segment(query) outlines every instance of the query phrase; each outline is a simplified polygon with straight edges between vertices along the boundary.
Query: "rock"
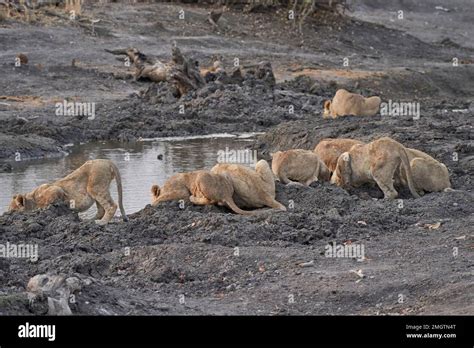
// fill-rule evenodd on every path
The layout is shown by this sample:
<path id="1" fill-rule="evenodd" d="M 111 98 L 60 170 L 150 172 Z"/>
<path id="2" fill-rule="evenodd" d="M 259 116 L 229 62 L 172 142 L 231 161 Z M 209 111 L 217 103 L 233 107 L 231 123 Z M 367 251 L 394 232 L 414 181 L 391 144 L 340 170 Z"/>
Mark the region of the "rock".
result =
<path id="1" fill-rule="evenodd" d="M 80 291 L 82 287 L 81 284 L 82 283 L 80 279 L 76 277 L 70 277 L 66 279 L 66 284 L 69 289 L 71 292 L 72 293 L 78 291 Z"/>
<path id="2" fill-rule="evenodd" d="M 50 296 L 50 295 L 55 296 L 57 291 L 62 287 L 65 281 L 65 277 L 57 275 L 45 274 L 40 274 L 42 275 L 37 275 L 30 279 L 27 286 L 27 292 L 35 296 L 41 296 L 45 295 Z"/>
<path id="3" fill-rule="evenodd" d="M 17 54 L 16 58 L 20 60 L 21 65 L 24 65 L 28 64 L 28 58 L 25 54 L 21 53 Z"/>
<path id="4" fill-rule="evenodd" d="M 42 226 L 36 222 L 33 222 L 27 226 L 26 231 L 29 233 L 34 233 L 40 231 L 42 228 Z"/>
<path id="5" fill-rule="evenodd" d="M 264 62 L 260 62 L 257 68 L 256 73 L 256 77 L 259 79 L 263 80 L 263 81 L 267 86 L 272 88 L 275 86 L 276 82 L 275 76 L 274 76 L 272 68 L 271 63 L 267 61 L 262 61 Z"/>
<path id="6" fill-rule="evenodd" d="M 76 277 L 72 277 L 66 278 L 60 275 L 46 274 L 40 274 L 42 275 L 37 275 L 30 279 L 27 286 L 27 295 L 30 303 L 41 302 L 47 297 L 48 309 L 48 315 L 71 315 L 72 312 L 69 306 L 69 302 L 70 295 L 81 290 L 82 286 L 82 283 L 80 279 Z"/>
<path id="7" fill-rule="evenodd" d="M 231 78 L 234 79 L 238 79 L 240 82 L 243 79 L 242 72 L 240 68 L 241 67 L 234 67 L 231 72 L 230 75 Z"/>
<path id="8" fill-rule="evenodd" d="M 12 167 L 11 164 L 7 163 L 0 165 L 0 172 L 10 172 L 12 171 Z"/>
<path id="9" fill-rule="evenodd" d="M 461 167 L 468 171 L 472 170 L 474 167 L 474 155 L 472 155 L 460 159 L 460 163 Z"/>
<path id="10" fill-rule="evenodd" d="M 58 300 L 51 297 L 48 297 L 48 315 L 72 315 L 72 312 L 69 306 L 67 299 L 62 297 Z"/>

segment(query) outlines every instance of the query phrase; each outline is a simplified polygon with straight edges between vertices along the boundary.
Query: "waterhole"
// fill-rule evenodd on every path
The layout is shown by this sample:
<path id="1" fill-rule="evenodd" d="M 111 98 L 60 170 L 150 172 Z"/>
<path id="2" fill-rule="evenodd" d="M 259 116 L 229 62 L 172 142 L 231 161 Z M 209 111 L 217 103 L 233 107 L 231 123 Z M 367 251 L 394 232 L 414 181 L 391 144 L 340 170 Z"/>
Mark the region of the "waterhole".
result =
<path id="1" fill-rule="evenodd" d="M 88 160 L 95 159 L 111 159 L 118 167 L 122 177 L 124 206 L 127 214 L 139 211 L 151 202 L 150 188 L 154 184 L 162 185 L 168 177 L 176 173 L 201 169 L 210 169 L 228 153 L 227 159 L 233 160 L 232 151 L 240 151 L 241 155 L 253 142 L 256 134 L 246 133 L 237 135 L 219 134 L 197 137 L 183 137 L 148 140 L 134 143 L 106 142 L 94 142 L 72 147 L 70 155 L 57 159 L 47 159 L 11 162 L 13 169 L 10 173 L 0 173 L 0 213 L 7 211 L 9 203 L 14 194 L 29 192 L 41 184 L 52 182 L 67 175 Z M 254 166 L 254 162 L 250 160 L 254 154 L 252 150 L 248 156 L 240 156 L 241 164 L 250 166 Z M 94 205 L 86 213 L 81 213 L 81 217 L 86 218 L 94 217 L 96 210 Z M 117 201 L 117 190 L 115 180 L 111 184 L 112 197 Z"/>

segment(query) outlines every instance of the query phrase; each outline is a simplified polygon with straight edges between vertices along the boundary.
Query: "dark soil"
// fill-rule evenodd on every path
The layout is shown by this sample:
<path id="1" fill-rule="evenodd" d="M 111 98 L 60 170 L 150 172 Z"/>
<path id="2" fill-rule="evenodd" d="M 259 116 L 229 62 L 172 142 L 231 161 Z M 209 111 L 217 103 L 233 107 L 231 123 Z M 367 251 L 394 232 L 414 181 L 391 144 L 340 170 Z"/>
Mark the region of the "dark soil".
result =
<path id="1" fill-rule="evenodd" d="M 217 33 L 204 21 L 209 8 L 171 4 L 140 5 L 110 4 L 88 8 L 84 14 L 101 20 L 95 35 L 73 24 L 60 21 L 31 23 L 9 20 L 0 22 L 0 96 L 37 97 L 0 105 L 0 159 L 13 160 L 18 151 L 23 158 L 61 155 L 70 143 L 108 139 L 126 141 L 162 136 L 206 134 L 224 132 L 265 131 L 254 145 L 264 159 L 275 149 L 312 148 L 324 137 L 350 137 L 368 141 L 386 134 L 408 146 L 423 150 L 447 165 L 455 192 L 430 193 L 417 200 L 401 189 L 401 201 L 382 200 L 378 188 L 364 187 L 348 192 L 327 183 L 315 183 L 309 188 L 277 184 L 277 199 L 288 207 L 288 212 L 266 212 L 254 217 L 239 216 L 222 207 L 179 206 L 175 202 L 147 208 L 130 216 L 129 223 L 115 221 L 103 228 L 80 218 L 61 205 L 30 213 L 6 213 L 0 216 L 0 242 L 39 244 L 39 261 L 0 258 L 0 314 L 45 314 L 44 306 L 29 303 L 25 291 L 29 278 L 45 272 L 77 277 L 85 282 L 71 307 L 74 314 L 260 314 L 474 314 L 473 255 L 474 195 L 472 191 L 474 164 L 473 138 L 474 86 L 473 49 L 459 41 L 460 31 L 455 31 L 451 43 L 418 26 L 410 33 L 410 21 L 404 23 L 404 31 L 368 21 L 374 13 L 394 10 L 377 1 L 358 1 L 355 17 L 341 17 L 323 11 L 307 22 L 302 38 L 285 18 L 285 12 L 244 14 L 233 10 L 225 13 Z M 174 40 L 186 55 L 206 65 L 212 54 L 222 54 L 230 70 L 236 57 L 242 67 L 270 60 L 277 80 L 275 87 L 251 73 L 255 68 L 245 68 L 243 80 L 212 81 L 203 88 L 176 100 L 165 83 L 155 85 L 131 79 L 129 69 L 102 48 L 134 47 L 167 60 Z M 358 93 L 379 95 L 385 100 L 421 102 L 421 119 L 402 116 L 322 120 L 322 103 L 343 86 Z M 96 118 L 55 116 L 54 103 L 66 99 L 97 103 Z M 331 242 L 364 244 L 367 259 L 325 258 L 325 246 Z M 422 15 L 444 27 L 451 25 L 448 11 L 440 19 L 429 0 L 424 8 L 419 2 L 403 1 L 407 14 Z M 460 8 L 451 13 L 458 22 L 461 9 L 465 11 L 464 25 L 474 17 L 467 0 L 456 0 L 442 6 Z M 14 58 L 19 51 L 28 55 L 29 65 L 14 68 Z M 186 20 L 177 20 L 180 8 L 186 10 Z M 456 68 L 451 62 L 454 56 L 461 62 Z M 179 114 L 179 106 L 184 104 L 185 114 Z M 349 68 L 342 64 L 347 56 Z M 361 269 L 363 277 L 353 273 Z"/>

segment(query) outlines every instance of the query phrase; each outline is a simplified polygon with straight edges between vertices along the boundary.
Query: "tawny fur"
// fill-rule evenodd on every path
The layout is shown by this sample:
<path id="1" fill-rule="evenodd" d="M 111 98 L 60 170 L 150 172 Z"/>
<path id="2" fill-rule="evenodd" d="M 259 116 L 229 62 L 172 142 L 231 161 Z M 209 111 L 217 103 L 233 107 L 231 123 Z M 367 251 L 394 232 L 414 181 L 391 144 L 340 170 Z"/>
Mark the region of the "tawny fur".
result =
<path id="1" fill-rule="evenodd" d="M 234 193 L 232 182 L 225 174 L 221 175 L 202 170 L 176 174 L 167 180 L 162 189 L 157 185 L 153 185 L 151 190 L 152 194 L 152 205 L 155 206 L 164 201 L 181 200 L 186 200 L 198 205 L 211 205 L 215 204 L 222 205 L 226 205 L 235 212 L 244 215 L 251 215 L 255 212 L 241 210 L 235 203 L 232 197 Z"/>
<path id="2" fill-rule="evenodd" d="M 418 192 L 424 191 L 425 192 L 439 192 L 451 188 L 448 169 L 444 164 L 434 159 L 434 158 L 423 152 L 412 148 L 405 148 L 409 159 L 415 188 Z M 402 185 L 406 186 L 407 182 L 406 173 L 403 167 L 400 167 L 399 176 Z"/>
<path id="3" fill-rule="evenodd" d="M 327 100 L 324 104 L 323 118 L 334 118 L 351 115 L 356 116 L 374 116 L 379 112 L 381 101 L 380 97 L 374 96 L 366 98 L 361 95 L 349 92 L 343 89 L 339 89 L 331 101 Z"/>
<path id="4" fill-rule="evenodd" d="M 117 209 L 117 205 L 113 200 L 110 194 L 109 188 L 111 181 L 115 178 L 117 186 L 119 207 L 124 221 L 128 221 L 122 202 L 122 188 L 121 177 L 118 169 L 112 161 L 103 159 L 86 161 L 83 165 L 65 177 L 50 184 L 44 184 L 27 194 L 18 194 L 13 197 L 9 207 L 10 211 L 19 210 L 30 210 L 46 207 L 54 202 L 61 201 L 67 202 L 73 210 L 80 212 L 86 211 L 95 203 L 98 211 L 96 217 L 97 223 L 103 225 L 108 223 L 113 217 Z"/>
<path id="5" fill-rule="evenodd" d="M 383 137 L 368 144 L 362 145 L 354 145 L 349 151 L 342 154 L 338 159 L 336 168 L 331 178 L 331 182 L 339 186 L 345 187 L 352 186 L 356 187 L 366 183 L 371 183 L 375 182 L 384 193 L 385 198 L 390 199 L 396 198 L 398 194 L 393 185 L 395 176 L 398 175 L 399 166 L 403 166 L 406 172 L 407 184 L 413 196 L 416 198 L 420 197 L 415 188 L 413 177 L 407 153 L 403 145 L 388 137 Z"/>
<path id="6" fill-rule="evenodd" d="M 266 206 L 285 211 L 287 207 L 275 200 L 275 183 L 273 174 L 267 161 L 261 159 L 256 165 L 255 170 L 238 164 L 218 164 L 211 169 L 212 173 L 227 174 L 232 182 L 234 190 L 234 200 L 239 206 L 249 208 L 260 208 Z"/>
<path id="7" fill-rule="evenodd" d="M 330 172 L 327 167 L 313 151 L 298 149 L 293 149 L 286 151 L 278 151 L 272 154 L 272 170 L 274 174 L 282 183 L 287 184 L 295 182 L 309 186 L 312 182 L 320 180 L 325 181 L 330 181 Z"/>
<path id="8" fill-rule="evenodd" d="M 325 138 L 318 143 L 314 150 L 315 154 L 321 159 L 331 172 L 334 172 L 336 167 L 338 158 L 341 154 L 350 150 L 353 145 L 364 144 L 362 141 L 352 139 L 344 138 L 337 139 L 331 138 Z"/>
<path id="9" fill-rule="evenodd" d="M 212 65 L 206 68 L 201 68 L 200 71 L 201 76 L 204 78 L 209 74 L 212 73 L 223 72 L 224 70 L 223 57 L 219 55 L 216 55 L 212 56 L 211 61 Z"/>

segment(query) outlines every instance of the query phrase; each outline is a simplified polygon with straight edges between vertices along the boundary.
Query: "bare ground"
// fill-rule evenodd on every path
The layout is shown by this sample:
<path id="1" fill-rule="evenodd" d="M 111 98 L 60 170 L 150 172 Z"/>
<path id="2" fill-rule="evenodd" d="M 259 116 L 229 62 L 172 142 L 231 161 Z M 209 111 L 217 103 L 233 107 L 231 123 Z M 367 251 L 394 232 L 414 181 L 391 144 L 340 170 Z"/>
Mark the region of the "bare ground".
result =
<path id="1" fill-rule="evenodd" d="M 81 220 L 60 205 L 29 214 L 5 214 L 0 217 L 0 242 L 39 244 L 40 259 L 35 263 L 19 259 L 0 259 L 0 314 L 46 314 L 46 302 L 29 303 L 24 291 L 29 278 L 40 273 L 58 273 L 83 279 L 84 285 L 70 309 L 77 314 L 473 314 L 473 176 L 474 158 L 472 134 L 474 75 L 471 45 L 462 46 L 459 30 L 447 41 L 407 22 L 404 31 L 358 19 L 373 19 L 374 13 L 395 11 L 370 0 L 356 8 L 358 17 L 342 18 L 322 12 L 306 24 L 303 39 L 290 27 L 283 14 L 226 12 L 218 33 L 205 23 L 207 8 L 169 4 L 127 6 L 110 4 L 86 10 L 85 15 L 101 19 L 94 34 L 71 23 L 56 21 L 27 24 L 15 21 L 0 22 L 1 95 L 25 97 L 23 102 L 0 103 L 0 159 L 9 160 L 19 151 L 23 158 L 60 155 L 66 143 L 110 139 L 133 141 L 141 137 L 200 134 L 220 132 L 263 131 L 267 132 L 254 144 L 264 158 L 271 150 L 298 147 L 311 149 L 321 138 L 344 136 L 368 140 L 387 134 L 407 145 L 427 152 L 447 164 L 455 192 L 433 193 L 413 200 L 407 192 L 401 191 L 402 202 L 381 200 L 379 190 L 367 187 L 348 192 L 325 183 L 314 183 L 311 188 L 277 185 L 277 199 L 291 208 L 286 212 L 250 217 L 236 216 L 224 208 L 187 206 L 183 211 L 174 202 L 155 208 L 147 207 L 131 216 L 129 223 L 115 222 L 103 228 Z M 205 64 L 212 54 L 221 53 L 230 67 L 237 56 L 242 66 L 269 59 L 279 82 L 273 87 L 249 74 L 241 81 L 215 82 L 178 100 L 171 96 L 165 83 L 150 87 L 150 83 L 131 80 L 126 67 L 102 49 L 133 46 L 167 60 L 173 40 L 187 54 Z M 421 120 L 404 117 L 347 118 L 335 121 L 321 120 L 321 104 L 341 86 L 366 94 L 380 94 L 383 100 L 420 101 Z M 430 1 L 425 7 L 407 6 L 408 14 L 424 16 L 447 28 L 452 19 L 469 21 L 473 16 L 467 1 L 457 0 L 460 10 L 438 16 Z M 64 99 L 97 102 L 97 119 L 56 117 L 53 104 Z M 326 244 L 333 243 L 363 243 L 367 260 L 325 258 Z M 31 59 L 27 66 L 13 67 L 14 56 L 21 51 Z M 176 20 L 180 7 L 186 10 L 186 20 Z M 349 57 L 350 67 L 341 66 L 345 57 Z M 453 56 L 463 63 L 453 68 Z M 177 113 L 183 103 L 186 111 L 184 115 Z M 79 60 L 75 67 L 70 66 L 73 58 Z"/>

